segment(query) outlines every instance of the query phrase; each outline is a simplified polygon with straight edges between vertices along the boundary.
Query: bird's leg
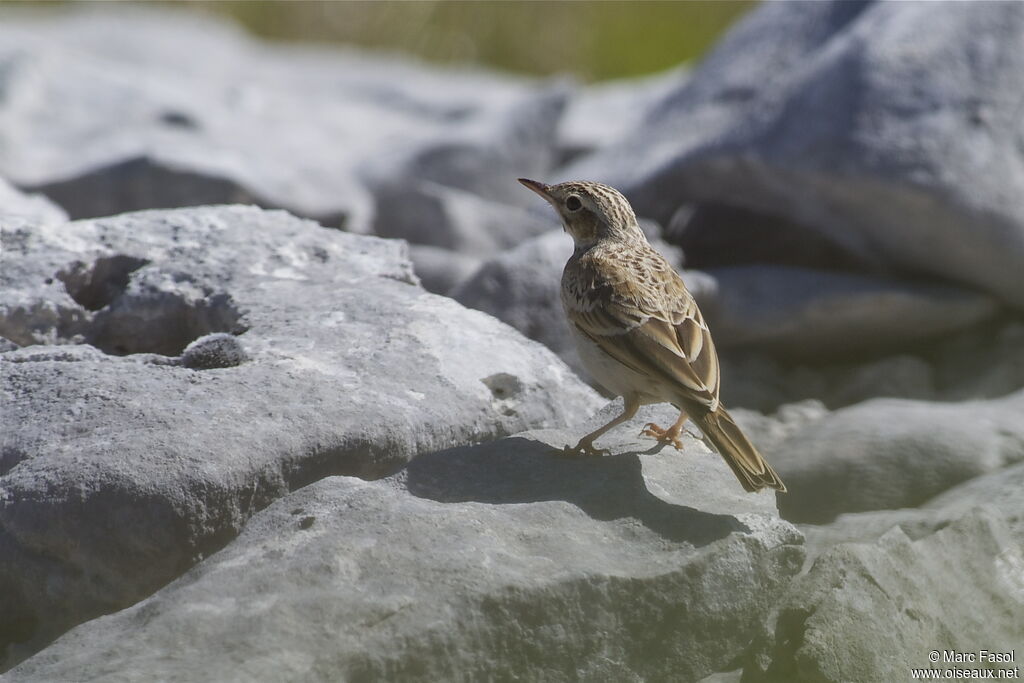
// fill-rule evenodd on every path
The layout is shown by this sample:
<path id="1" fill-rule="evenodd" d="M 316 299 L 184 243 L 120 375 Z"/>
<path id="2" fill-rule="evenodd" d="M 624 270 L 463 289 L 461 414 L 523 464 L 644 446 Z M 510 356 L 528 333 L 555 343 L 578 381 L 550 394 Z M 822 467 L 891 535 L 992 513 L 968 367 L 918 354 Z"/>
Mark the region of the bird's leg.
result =
<path id="1" fill-rule="evenodd" d="M 683 445 L 679 437 L 688 418 L 686 411 L 680 411 L 679 417 L 675 423 L 667 429 L 663 429 L 654 423 L 647 423 L 639 434 L 653 437 L 662 443 L 670 443 L 678 450 L 682 450 Z"/>
<path id="2" fill-rule="evenodd" d="M 624 397 L 625 402 L 623 412 L 618 416 L 603 426 L 580 439 L 575 447 L 566 446 L 559 454 L 566 456 L 598 456 L 610 454 L 607 449 L 598 449 L 594 447 L 594 441 L 611 429 L 631 419 L 639 409 L 640 403 L 637 397 Z"/>

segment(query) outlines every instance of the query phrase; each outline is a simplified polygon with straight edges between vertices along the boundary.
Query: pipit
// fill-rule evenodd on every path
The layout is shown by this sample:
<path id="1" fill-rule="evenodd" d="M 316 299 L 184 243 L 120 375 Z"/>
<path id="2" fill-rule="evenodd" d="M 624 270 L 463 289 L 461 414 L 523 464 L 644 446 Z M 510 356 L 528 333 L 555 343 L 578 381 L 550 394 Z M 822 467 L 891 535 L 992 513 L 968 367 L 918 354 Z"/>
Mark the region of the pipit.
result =
<path id="1" fill-rule="evenodd" d="M 623 413 L 583 438 L 565 453 L 573 455 L 602 455 L 608 452 L 594 446 L 595 439 L 633 417 L 641 405 L 668 402 L 681 411 L 678 420 L 667 430 L 649 422 L 641 433 L 682 449 L 680 435 L 688 418 L 693 420 L 731 468 L 746 491 L 753 492 L 766 487 L 786 491 L 782 481 L 733 420 L 719 400 L 720 372 L 717 354 L 707 326 L 693 298 L 672 266 L 648 243 L 626 198 L 611 186 L 590 182 L 571 182 L 549 185 L 524 178 L 518 181 L 553 205 L 576 246 L 565 267 L 561 282 L 561 299 L 584 366 L 603 387 L 624 399 Z"/>

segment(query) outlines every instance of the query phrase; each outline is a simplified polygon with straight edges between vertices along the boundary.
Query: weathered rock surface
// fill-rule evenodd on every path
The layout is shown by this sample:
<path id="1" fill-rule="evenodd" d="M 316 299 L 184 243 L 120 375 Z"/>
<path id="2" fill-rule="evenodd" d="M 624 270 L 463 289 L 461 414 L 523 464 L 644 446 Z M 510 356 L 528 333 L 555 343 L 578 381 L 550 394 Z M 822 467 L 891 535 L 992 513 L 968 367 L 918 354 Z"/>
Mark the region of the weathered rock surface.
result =
<path id="1" fill-rule="evenodd" d="M 964 669 L 1006 669 L 1018 665 L 985 662 L 956 665 L 930 662 L 929 652 L 946 650 L 974 653 L 984 650 L 1003 653 L 1019 647 L 1024 637 L 1024 557 L 1020 540 L 1014 538 L 998 515 L 983 509 L 971 513 L 936 532 L 915 541 L 896 527 L 872 544 L 841 544 L 819 557 L 808 573 L 795 580 L 774 611 L 745 671 L 743 681 L 867 683 L 908 679 L 913 668 Z"/>
<path id="2" fill-rule="evenodd" d="M 371 230 L 375 200 L 364 176 L 400 150 L 402 159 L 420 160 L 415 170 L 436 181 L 471 177 L 477 189 L 508 183 L 515 193 L 515 167 L 525 158 L 533 161 L 527 169 L 542 175 L 554 154 L 547 142 L 556 134 L 565 97 L 530 81 L 481 72 L 432 68 L 396 58 L 308 48 L 276 47 L 252 41 L 231 25 L 181 12 L 117 8 L 116 14 L 97 11 L 41 16 L 10 12 L 0 25 L 0 86 L 6 94 L 0 106 L 0 173 L 17 185 L 46 193 L 76 218 L 109 215 L 131 210 L 217 203 L 252 203 L 281 208 L 356 232 Z M 530 126 L 528 135 L 509 135 L 511 121 Z"/>
<path id="3" fill-rule="evenodd" d="M 777 518 L 773 493 L 745 494 L 722 460 L 688 437 L 685 452 L 646 453 L 652 442 L 633 437 L 645 420 L 672 420 L 670 409 L 649 410 L 602 441 L 615 455 L 589 459 L 557 458 L 552 453 L 584 430 L 529 432 L 496 442 L 421 456 L 392 478 L 372 483 L 345 477 L 327 478 L 292 494 L 258 514 L 230 545 L 139 605 L 80 626 L 7 675 L 8 681 L 75 680 L 129 680 L 136 676 L 161 679 L 274 680 L 696 680 L 735 661 L 746 648 L 754 629 L 802 561 L 801 539 L 793 527 Z"/>
<path id="4" fill-rule="evenodd" d="M 926 273 L 990 292 L 1021 311 L 1024 307 L 1019 265 L 1024 257 L 1024 157 L 1020 146 L 1020 93 L 1024 88 L 1024 6 L 1019 3 L 902 3 L 837 1 L 811 4 L 765 3 L 727 35 L 681 88 L 651 109 L 643 125 L 617 144 L 575 164 L 567 173 L 611 182 L 627 191 L 639 212 L 667 224 L 680 206 L 705 203 L 734 206 L 804 227 L 819 234 L 861 262 L 899 271 Z"/>
<path id="5" fill-rule="evenodd" d="M 97 220 L 15 227 L 4 232 L 4 266 L 0 281 L 0 335 L 23 347 L 1 355 L 4 415 L 0 472 L 0 612 L 5 615 L 2 639 L 28 653 L 72 625 L 141 599 L 232 538 L 252 514 L 287 492 L 333 473 L 373 477 L 393 472 L 417 454 L 514 433 L 530 427 L 571 423 L 592 412 L 602 401 L 552 353 L 490 317 L 424 291 L 416 283 L 402 243 L 339 233 L 285 214 L 246 207 L 211 207 L 147 212 Z"/>
<path id="6" fill-rule="evenodd" d="M 766 449 L 766 454 L 788 485 L 790 493 L 780 500 L 780 511 L 788 520 L 819 523 L 830 521 L 841 513 L 917 506 L 959 483 L 1024 459 L 1024 390 L 999 399 L 953 403 L 941 403 L 895 399 L 876 399 L 837 411 L 799 431 L 789 438 Z"/>
<path id="7" fill-rule="evenodd" d="M 976 507 L 986 507 L 1006 524 L 1008 529 L 1024 545 L 1024 496 L 1019 495 L 1024 483 L 1024 461 L 969 480 L 937 496 L 918 508 L 911 508 L 844 514 L 828 525 L 799 525 L 807 540 L 808 560 L 812 560 L 832 546 L 847 542 L 868 542 L 875 541 L 896 525 L 911 539 L 919 539 L 965 516 Z"/>
<path id="8" fill-rule="evenodd" d="M 989 297 L 955 287 L 930 284 L 918 284 L 863 275 L 778 266 L 760 265 L 710 269 L 706 272 L 717 282 L 716 295 L 703 309 L 718 347 L 753 346 L 760 350 L 796 357 L 840 357 L 896 348 L 970 327 L 992 317 L 997 311 L 997 304 Z"/>

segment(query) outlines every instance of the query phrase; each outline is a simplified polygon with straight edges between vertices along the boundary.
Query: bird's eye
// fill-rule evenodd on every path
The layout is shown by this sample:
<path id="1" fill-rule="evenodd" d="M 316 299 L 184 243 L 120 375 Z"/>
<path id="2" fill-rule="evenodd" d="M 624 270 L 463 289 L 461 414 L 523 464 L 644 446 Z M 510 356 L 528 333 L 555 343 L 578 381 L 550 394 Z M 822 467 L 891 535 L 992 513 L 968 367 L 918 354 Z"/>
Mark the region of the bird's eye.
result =
<path id="1" fill-rule="evenodd" d="M 582 203 L 579 197 L 575 195 L 570 195 L 566 200 L 565 205 L 568 210 L 573 212 L 577 211 L 582 207 Z"/>

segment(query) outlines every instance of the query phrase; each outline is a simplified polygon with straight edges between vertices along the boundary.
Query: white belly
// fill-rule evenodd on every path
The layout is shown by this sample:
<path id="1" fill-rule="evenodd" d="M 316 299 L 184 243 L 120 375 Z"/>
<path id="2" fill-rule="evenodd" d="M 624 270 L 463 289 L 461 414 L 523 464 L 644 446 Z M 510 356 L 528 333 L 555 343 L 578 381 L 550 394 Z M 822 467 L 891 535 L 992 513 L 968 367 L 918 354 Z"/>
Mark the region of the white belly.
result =
<path id="1" fill-rule="evenodd" d="M 639 374 L 611 357 L 570 323 L 569 327 L 576 344 L 582 364 L 597 382 L 608 391 L 618 396 L 637 395 L 641 403 L 659 403 L 668 399 L 661 397 L 664 392 L 660 391 L 660 387 L 646 376 Z"/>

